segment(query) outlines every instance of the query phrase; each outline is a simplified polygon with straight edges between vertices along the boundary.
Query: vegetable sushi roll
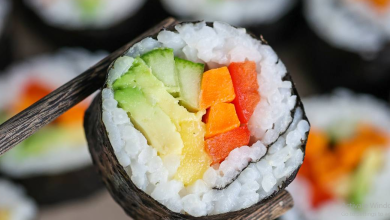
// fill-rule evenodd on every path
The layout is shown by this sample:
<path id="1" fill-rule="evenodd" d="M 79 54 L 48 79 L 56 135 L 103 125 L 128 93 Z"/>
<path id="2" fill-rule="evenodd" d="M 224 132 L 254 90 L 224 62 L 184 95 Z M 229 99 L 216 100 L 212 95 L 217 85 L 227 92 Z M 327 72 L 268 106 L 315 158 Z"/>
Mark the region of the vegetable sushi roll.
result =
<path id="1" fill-rule="evenodd" d="M 317 80 L 322 89 L 328 92 L 335 88 L 340 86 L 349 88 L 356 91 L 373 94 L 388 99 L 390 92 L 389 86 L 390 80 L 390 1 L 386 0 L 364 0 L 360 1 L 340 0 L 305 0 L 305 7 L 306 20 L 312 31 L 306 35 L 305 41 L 312 45 L 307 46 L 308 52 L 308 64 L 311 64 L 311 72 Z"/>
<path id="2" fill-rule="evenodd" d="M 300 219 L 318 220 L 323 219 L 388 219 L 387 210 L 383 205 L 389 204 L 390 198 L 389 184 L 390 172 L 390 109 L 388 105 L 367 95 L 357 95 L 345 90 L 329 95 L 310 98 L 304 101 L 305 107 L 312 124 L 312 128 L 308 141 L 305 161 L 298 174 L 296 181 L 288 187 L 295 200 L 295 208 L 285 216 L 285 220 Z M 378 215 L 383 212 L 383 216 Z"/>
<path id="3" fill-rule="evenodd" d="M 20 6 L 22 13 L 28 21 L 30 21 L 50 40 L 62 46 L 83 46 L 92 49 L 101 49 L 114 50 L 126 43 L 128 39 L 134 38 L 148 26 L 152 25 L 160 19 L 164 18 L 165 14 L 158 3 L 154 5 L 154 1 L 142 0 L 56 0 L 49 1 L 45 0 L 19 0 Z"/>
<path id="4" fill-rule="evenodd" d="M 89 100 L 75 107 L 10 151 L 6 154 L 0 157 L 0 171 L 6 176 L 23 185 L 31 196 L 40 204 L 49 204 L 73 199 L 91 194 L 101 187 L 98 177 L 94 171 L 85 141 L 82 123 L 84 111 L 88 106 Z M 16 65 L 10 68 L 0 81 L 1 94 L 8 94 L 0 96 L 0 120 L 4 121 L 21 111 L 73 78 L 101 59 L 105 53 L 99 53 L 93 54 L 80 49 L 67 49 L 53 55 L 43 55 Z"/>
<path id="5" fill-rule="evenodd" d="M 299 25 L 301 18 L 297 4 L 298 0 L 217 0 L 183 0 L 179 1 L 173 0 L 161 0 L 166 9 L 174 15 L 186 19 L 215 20 L 227 22 L 234 25 L 247 27 L 257 35 L 261 34 L 272 43 L 276 42 L 281 39 L 286 34 L 289 36 Z"/>
<path id="6" fill-rule="evenodd" d="M 9 33 L 9 29 L 11 5 L 11 1 L 7 0 L 0 0 L 0 58 L 1 56 L 0 63 L 0 70 L 4 69 L 11 61 L 12 59 L 10 40 Z"/>
<path id="7" fill-rule="evenodd" d="M 37 208 L 35 204 L 31 199 L 26 196 L 24 191 L 21 187 L 13 185 L 12 183 L 4 179 L 0 179 L 0 220 L 32 220 L 36 219 Z"/>
<path id="8" fill-rule="evenodd" d="M 200 22 L 177 24 L 137 43 L 123 56 L 117 59 L 109 70 L 106 85 L 86 113 L 85 128 L 90 151 L 107 187 L 113 196 L 129 215 L 136 219 L 181 218 L 215 215 L 215 219 L 225 219 L 229 216 L 241 216 L 239 210 L 251 207 L 253 212 L 264 201 L 273 196 L 292 181 L 303 160 L 306 138 L 310 127 L 294 85 L 284 65 L 272 49 L 263 41 L 254 38 L 243 29 L 218 22 L 211 23 Z"/>

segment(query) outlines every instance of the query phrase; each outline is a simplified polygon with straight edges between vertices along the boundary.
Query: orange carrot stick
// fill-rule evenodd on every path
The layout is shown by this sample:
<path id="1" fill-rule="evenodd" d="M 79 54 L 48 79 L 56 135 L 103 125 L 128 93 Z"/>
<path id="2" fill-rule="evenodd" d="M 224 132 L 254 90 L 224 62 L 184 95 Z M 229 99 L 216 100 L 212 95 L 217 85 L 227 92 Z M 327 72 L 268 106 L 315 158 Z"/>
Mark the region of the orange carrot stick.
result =
<path id="1" fill-rule="evenodd" d="M 231 102 L 236 98 L 231 77 L 227 67 L 221 67 L 223 68 L 213 69 L 208 71 L 203 74 L 202 82 L 201 86 L 200 103 L 200 109 L 206 109 L 216 104 L 226 102 Z"/>
<path id="2" fill-rule="evenodd" d="M 205 138 L 209 138 L 229 131 L 239 127 L 240 126 L 240 122 L 236 113 L 235 107 L 233 104 L 227 103 L 218 103 L 218 104 L 211 106 L 207 114 L 206 115 L 206 133 Z"/>

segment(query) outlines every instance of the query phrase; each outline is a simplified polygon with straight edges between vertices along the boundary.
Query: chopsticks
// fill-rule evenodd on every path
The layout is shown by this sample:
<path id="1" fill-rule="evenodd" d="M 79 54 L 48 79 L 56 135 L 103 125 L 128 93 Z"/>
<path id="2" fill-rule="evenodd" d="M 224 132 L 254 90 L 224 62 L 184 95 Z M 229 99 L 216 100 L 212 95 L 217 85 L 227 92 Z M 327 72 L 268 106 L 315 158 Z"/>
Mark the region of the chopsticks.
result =
<path id="1" fill-rule="evenodd" d="M 0 156 L 5 153 L 49 123 L 74 106 L 92 94 L 103 86 L 105 82 L 108 66 L 116 59 L 123 54 L 133 45 L 137 42 L 146 37 L 157 33 L 164 28 L 173 25 L 178 22 L 173 18 L 167 18 L 132 41 L 111 54 L 89 69 L 80 75 L 54 91 L 7 121 L 0 125 Z"/>

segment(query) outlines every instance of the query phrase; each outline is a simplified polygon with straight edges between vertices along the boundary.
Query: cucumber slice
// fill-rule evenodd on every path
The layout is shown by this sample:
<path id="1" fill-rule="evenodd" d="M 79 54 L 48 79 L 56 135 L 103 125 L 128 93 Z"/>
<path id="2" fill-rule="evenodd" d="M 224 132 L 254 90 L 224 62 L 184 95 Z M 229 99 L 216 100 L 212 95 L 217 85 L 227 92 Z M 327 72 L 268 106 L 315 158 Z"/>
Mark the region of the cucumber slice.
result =
<path id="1" fill-rule="evenodd" d="M 141 56 L 141 57 L 145 62 L 152 70 L 153 75 L 158 79 L 163 82 L 169 93 L 176 93 L 180 92 L 180 89 L 175 69 L 174 51 L 171 49 L 157 48 Z"/>
<path id="2" fill-rule="evenodd" d="M 178 76 L 180 88 L 180 104 L 187 108 L 190 111 L 195 111 L 193 112 L 199 111 L 199 102 L 202 76 L 204 72 L 204 64 L 199 63 L 195 63 L 190 61 L 178 58 L 175 58 L 175 63 L 176 69 Z"/>

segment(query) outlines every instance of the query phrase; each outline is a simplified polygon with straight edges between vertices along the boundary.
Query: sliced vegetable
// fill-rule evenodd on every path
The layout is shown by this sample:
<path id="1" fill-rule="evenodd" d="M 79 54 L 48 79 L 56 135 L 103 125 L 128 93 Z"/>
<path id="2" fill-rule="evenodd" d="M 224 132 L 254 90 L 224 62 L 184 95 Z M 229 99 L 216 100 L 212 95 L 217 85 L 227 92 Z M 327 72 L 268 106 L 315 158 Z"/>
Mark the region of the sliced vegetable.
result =
<path id="1" fill-rule="evenodd" d="M 15 103 L 12 107 L 11 112 L 12 110 L 12 114 L 15 114 L 20 112 L 36 102 L 37 101 L 47 95 L 53 90 L 47 86 L 43 85 L 43 83 L 35 81 L 31 81 L 26 85 L 22 92 L 18 101 L 15 101 Z"/>
<path id="2" fill-rule="evenodd" d="M 9 211 L 4 209 L 0 209 L 0 220 L 8 220 L 12 219 L 10 218 L 11 216 Z"/>
<path id="3" fill-rule="evenodd" d="M 311 147 L 306 148 L 306 154 L 311 156 L 306 158 L 316 160 L 316 158 L 320 157 L 324 154 L 323 153 L 327 151 L 330 143 L 329 136 L 324 132 L 313 127 L 310 131 L 308 138 L 307 145 Z"/>
<path id="4" fill-rule="evenodd" d="M 178 58 L 175 58 L 175 63 L 179 81 L 180 89 L 180 103 L 189 110 L 194 112 L 200 110 L 199 106 L 199 102 L 201 83 L 202 77 L 204 70 L 204 64 L 196 63 Z"/>
<path id="5" fill-rule="evenodd" d="M 12 108 L 12 115 L 20 112 L 36 102 L 50 93 L 53 90 L 40 82 L 32 81 L 27 84 L 22 93 L 19 100 L 16 102 Z M 84 103 L 80 103 L 60 116 L 59 118 L 55 120 L 55 123 L 59 123 L 67 125 L 72 124 L 77 124 L 82 125 L 84 117 L 84 113 L 88 106 Z"/>
<path id="6" fill-rule="evenodd" d="M 389 7 L 390 1 L 388 0 L 367 0 L 369 1 L 376 7 L 378 8 L 376 9 L 383 10 L 387 8 L 388 5 Z"/>
<path id="7" fill-rule="evenodd" d="M 173 93 L 178 93 L 180 90 L 177 75 L 175 71 L 175 66 L 174 53 L 173 49 L 157 48 L 141 56 L 141 57 L 145 62 L 152 70 L 152 72 L 167 88 L 168 92 Z"/>
<path id="8" fill-rule="evenodd" d="M 82 103 L 80 103 L 63 114 L 58 118 L 57 117 L 56 122 L 63 124 L 76 124 L 82 126 L 83 121 L 85 112 L 88 107 L 86 104 Z"/>
<path id="9" fill-rule="evenodd" d="M 7 116 L 5 112 L 0 111 L 0 124 L 1 124 L 7 120 Z"/>
<path id="10" fill-rule="evenodd" d="M 243 124 L 247 123 L 251 117 L 256 107 L 260 100 L 260 96 L 258 91 L 259 87 L 257 80 L 256 63 L 251 61 L 247 61 L 243 63 L 231 63 L 228 68 L 232 79 L 236 96 L 233 102 L 235 104 L 238 116 L 240 120 Z"/>
<path id="11" fill-rule="evenodd" d="M 82 125 L 62 126 L 56 126 L 50 125 L 45 127 L 18 145 L 19 146 L 9 153 L 12 153 L 19 159 L 24 159 L 27 157 L 35 156 L 44 154 L 51 151 L 55 149 L 54 146 L 61 147 L 59 146 L 64 146 L 81 147 L 85 142 L 85 138 Z"/>
<path id="12" fill-rule="evenodd" d="M 227 67 L 221 67 L 223 68 L 209 70 L 203 74 L 202 82 L 201 86 L 200 105 L 200 109 L 206 109 L 216 104 L 226 102 L 230 102 L 234 100 L 236 96 L 234 90 L 232 80 L 229 71 Z"/>
<path id="13" fill-rule="evenodd" d="M 370 148 L 365 154 L 360 165 L 354 175 L 353 179 L 353 183 L 350 197 L 349 199 L 351 203 L 356 204 L 362 204 L 371 187 L 371 185 L 375 176 L 378 172 L 383 164 L 384 160 L 383 150 L 374 148 Z"/>
<path id="14" fill-rule="evenodd" d="M 114 82 L 113 87 L 114 91 L 126 88 L 139 88 L 144 93 L 145 97 L 153 103 L 157 104 L 172 121 L 175 125 L 178 131 L 180 131 L 180 125 L 182 121 L 197 120 L 195 114 L 187 111 L 187 109 L 179 105 L 179 101 L 167 92 L 166 88 L 163 83 L 156 78 L 151 72 L 151 71 L 141 58 L 136 58 L 133 63 L 132 67 L 122 76 Z"/>
<path id="15" fill-rule="evenodd" d="M 382 156 L 382 148 L 388 146 L 389 142 L 389 136 L 385 131 L 367 124 L 357 124 L 354 122 L 345 121 L 343 125 L 339 123 L 333 125 L 329 125 L 328 133 L 314 128 L 310 132 L 308 140 L 305 161 L 299 172 L 299 176 L 304 178 L 311 183 L 312 193 L 312 203 L 313 207 L 318 207 L 329 200 L 337 198 L 344 199 L 356 204 L 361 204 L 364 200 L 371 185 L 371 181 L 378 171 L 383 160 Z M 336 135 L 337 132 L 343 133 Z"/>
<path id="16" fill-rule="evenodd" d="M 151 104 L 139 88 L 132 88 L 127 88 L 115 91 L 114 96 L 117 101 L 119 106 L 127 112 L 128 112 L 135 127 L 144 134 L 148 141 L 157 151 L 160 155 L 177 154 L 181 154 L 183 146 L 183 142 L 180 135 L 176 130 L 176 128 L 169 117 L 164 113 L 158 105 Z"/>
<path id="17" fill-rule="evenodd" d="M 382 130 L 369 125 L 363 124 L 359 124 L 356 129 L 355 135 L 350 138 L 343 140 L 339 141 L 336 145 L 336 152 L 340 159 L 339 163 L 343 166 L 348 167 L 352 169 L 358 166 L 366 150 L 372 147 L 388 146 L 389 140 L 388 135 Z"/>
<path id="18" fill-rule="evenodd" d="M 205 138 L 209 138 L 229 131 L 239 127 L 240 126 L 240 122 L 237 116 L 236 112 L 235 107 L 233 104 L 229 103 L 218 103 L 218 104 L 211 106 L 206 117 L 206 134 Z"/>
<path id="19" fill-rule="evenodd" d="M 101 4 L 101 0 L 79 0 L 75 2 L 82 10 L 84 18 L 87 19 L 91 17 L 91 16 L 95 16 L 98 11 L 99 7 Z"/>
<path id="20" fill-rule="evenodd" d="M 190 185 L 199 179 L 202 179 L 204 172 L 208 169 L 211 162 L 211 158 L 204 149 L 204 143 L 205 127 L 204 123 L 200 121 L 190 121 L 182 123 L 182 129 L 180 132 L 184 145 L 182 152 L 182 157 L 180 165 L 175 175 L 175 178 L 183 182 L 185 186 Z"/>
<path id="21" fill-rule="evenodd" d="M 230 152 L 236 148 L 243 146 L 248 146 L 250 139 L 250 132 L 247 127 L 248 126 L 243 126 L 222 134 L 216 136 L 206 140 L 205 143 L 205 148 L 208 153 L 212 159 L 212 163 L 211 165 L 215 164 L 220 163 L 228 156 Z"/>

